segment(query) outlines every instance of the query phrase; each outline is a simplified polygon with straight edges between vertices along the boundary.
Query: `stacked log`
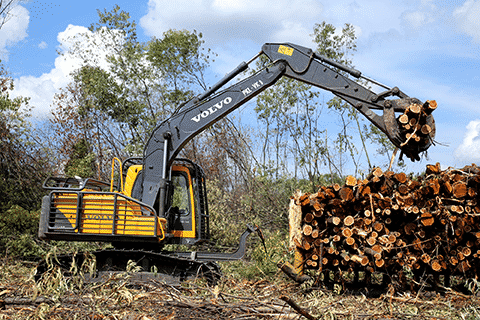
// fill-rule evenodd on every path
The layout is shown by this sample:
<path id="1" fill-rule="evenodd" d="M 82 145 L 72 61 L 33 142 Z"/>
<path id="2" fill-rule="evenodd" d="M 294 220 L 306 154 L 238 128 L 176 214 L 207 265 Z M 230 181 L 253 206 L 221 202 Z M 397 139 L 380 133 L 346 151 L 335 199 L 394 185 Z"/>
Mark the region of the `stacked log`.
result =
<path id="1" fill-rule="evenodd" d="M 379 168 L 374 168 L 366 179 L 357 179 L 352 176 L 347 177 L 344 185 L 323 186 L 315 193 L 298 193 L 292 198 L 291 212 L 297 212 L 297 233 L 292 233 L 291 244 L 304 254 L 304 267 L 313 269 L 345 270 L 349 271 L 361 269 L 366 271 L 393 274 L 407 267 L 416 273 L 439 274 L 461 274 L 471 278 L 477 277 L 480 266 L 480 204 L 478 200 L 480 192 L 480 167 L 473 165 L 458 169 L 450 168 L 442 171 L 438 163 L 434 165 L 427 165 L 425 174 L 414 178 L 404 173 L 384 172 Z M 295 224 L 291 223 L 291 228 L 295 229 Z"/>
<path id="2" fill-rule="evenodd" d="M 402 146 L 409 144 L 412 145 L 423 145 L 430 142 L 430 137 L 434 130 L 431 125 L 427 123 L 427 117 L 437 108 L 437 104 L 435 100 L 427 101 L 424 105 L 416 104 L 415 103 L 408 106 L 403 114 L 398 117 L 398 124 L 406 139 L 402 144 Z"/>
<path id="3" fill-rule="evenodd" d="M 437 108 L 437 104 L 435 100 L 427 101 L 422 104 L 416 99 L 407 102 L 403 107 L 404 113 L 395 119 L 394 110 L 388 108 L 384 110 L 384 120 L 386 128 L 390 135 L 396 142 L 394 144 L 402 150 L 401 159 L 404 154 L 413 161 L 420 160 L 419 154 L 429 148 L 433 143 L 435 135 L 435 127 L 434 120 L 431 113 Z"/>

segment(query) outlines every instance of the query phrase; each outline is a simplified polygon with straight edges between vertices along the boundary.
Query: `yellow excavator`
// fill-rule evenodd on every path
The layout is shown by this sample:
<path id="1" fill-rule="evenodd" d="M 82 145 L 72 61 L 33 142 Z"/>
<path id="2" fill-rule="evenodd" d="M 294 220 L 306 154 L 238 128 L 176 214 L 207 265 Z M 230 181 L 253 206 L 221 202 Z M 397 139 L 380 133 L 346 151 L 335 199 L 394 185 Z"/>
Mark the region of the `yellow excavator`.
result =
<path id="1" fill-rule="evenodd" d="M 424 120 L 432 129 L 427 140 L 407 139 L 398 123 L 397 114 L 402 113 L 412 104 L 424 104 L 417 99 L 409 97 L 396 87 L 390 88 L 364 76 L 358 71 L 322 56 L 307 48 L 289 43 L 266 43 L 258 54 L 247 62 L 243 62 L 207 91 L 187 102 L 153 131 L 144 149 L 143 157 L 126 159 L 122 164 L 118 159 L 113 159 L 111 182 L 106 182 L 90 179 L 51 177 L 45 181 L 44 187 L 51 192 L 43 199 L 39 230 L 39 239 L 77 241 L 100 241 L 112 243 L 114 248 L 95 252 L 98 268 L 124 268 L 129 260 L 137 261 L 147 271 L 154 266 L 157 271 L 182 279 L 202 273 L 214 274 L 219 271 L 214 261 L 240 259 L 244 254 L 247 235 L 259 229 L 248 225 L 240 240 L 239 248 L 233 253 L 181 252 L 162 252 L 163 244 L 176 244 L 193 245 L 209 239 L 210 235 L 207 195 L 204 173 L 201 168 L 190 160 L 177 158 L 180 151 L 192 138 L 275 83 L 284 76 L 327 90 L 349 103 L 384 133 L 412 161 L 419 159 L 419 154 L 427 150 L 432 143 L 435 135 L 435 125 L 432 115 L 426 115 Z M 262 54 L 271 61 L 268 66 L 256 73 L 224 89 L 220 89 L 249 67 Z M 385 91 L 375 93 L 355 80 L 362 78 Z"/>

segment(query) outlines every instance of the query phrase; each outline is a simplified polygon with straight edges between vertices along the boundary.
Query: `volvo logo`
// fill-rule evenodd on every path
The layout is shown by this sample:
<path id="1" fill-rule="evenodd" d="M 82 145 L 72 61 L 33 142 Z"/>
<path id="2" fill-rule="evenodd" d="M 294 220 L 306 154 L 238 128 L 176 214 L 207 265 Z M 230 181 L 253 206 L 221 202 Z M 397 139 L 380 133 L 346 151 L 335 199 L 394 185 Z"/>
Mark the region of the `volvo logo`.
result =
<path id="1" fill-rule="evenodd" d="M 206 118 L 217 111 L 217 110 L 222 109 L 223 106 L 226 105 L 230 104 L 232 102 L 232 98 L 230 97 L 226 97 L 226 98 L 212 106 L 205 110 L 200 113 L 192 118 L 190 119 L 196 122 L 199 122 L 202 118 Z"/>

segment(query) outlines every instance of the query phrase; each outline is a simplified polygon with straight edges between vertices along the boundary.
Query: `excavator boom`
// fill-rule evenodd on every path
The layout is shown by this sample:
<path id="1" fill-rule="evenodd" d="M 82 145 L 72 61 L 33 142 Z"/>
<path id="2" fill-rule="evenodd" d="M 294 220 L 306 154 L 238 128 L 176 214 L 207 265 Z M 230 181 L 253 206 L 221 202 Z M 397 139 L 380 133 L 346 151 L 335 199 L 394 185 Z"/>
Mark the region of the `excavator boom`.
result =
<path id="1" fill-rule="evenodd" d="M 410 97 L 395 87 L 378 94 L 344 75 L 346 73 L 358 78 L 363 77 L 360 72 L 314 53 L 311 49 L 288 43 L 266 43 L 260 53 L 266 55 L 272 63 L 257 73 L 217 93 L 216 91 L 244 70 L 259 54 L 247 63 L 243 62 L 233 71 L 202 95 L 190 101 L 171 117 L 160 124 L 153 132 L 144 150 L 144 171 L 141 201 L 153 205 L 159 195 L 162 200 L 166 194 L 168 172 L 172 162 L 187 142 L 207 128 L 274 84 L 283 76 L 298 80 L 331 92 L 344 100 L 354 107 L 376 126 L 387 135 L 394 145 L 401 149 L 403 153 L 413 160 L 419 160 L 419 153 L 428 150 L 435 135 L 435 127 L 433 117 L 428 114 L 426 122 L 432 129 L 429 139 L 424 139 L 418 144 L 404 144 L 406 137 L 402 136 L 395 117 L 395 112 L 404 112 L 411 104 L 423 104 L 420 100 Z M 383 115 L 376 114 L 373 110 L 383 110 Z M 394 95 L 397 99 L 388 99 Z M 162 216 L 162 207 L 158 213 Z"/>

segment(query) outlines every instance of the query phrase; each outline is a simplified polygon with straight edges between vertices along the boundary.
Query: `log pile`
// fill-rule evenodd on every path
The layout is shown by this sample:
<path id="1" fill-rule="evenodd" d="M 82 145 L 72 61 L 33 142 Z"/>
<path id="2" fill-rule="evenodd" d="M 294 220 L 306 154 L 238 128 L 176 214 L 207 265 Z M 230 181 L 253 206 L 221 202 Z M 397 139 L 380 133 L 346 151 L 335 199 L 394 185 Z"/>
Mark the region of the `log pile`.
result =
<path id="1" fill-rule="evenodd" d="M 359 180 L 351 176 L 347 177 L 344 185 L 335 184 L 328 187 L 321 187 L 317 193 L 297 193 L 292 199 L 290 214 L 298 219 L 291 218 L 291 229 L 298 229 L 291 233 L 291 244 L 304 254 L 304 267 L 308 269 L 335 270 L 365 270 L 371 272 L 380 272 L 391 275 L 402 270 L 406 267 L 417 273 L 437 274 L 461 274 L 471 278 L 477 277 L 480 266 L 480 204 L 478 200 L 480 193 L 480 167 L 473 165 L 458 169 L 451 168 L 442 171 L 439 163 L 427 166 L 425 174 L 414 179 L 404 173 L 384 172 L 379 168 L 374 168 L 366 179 Z"/>

